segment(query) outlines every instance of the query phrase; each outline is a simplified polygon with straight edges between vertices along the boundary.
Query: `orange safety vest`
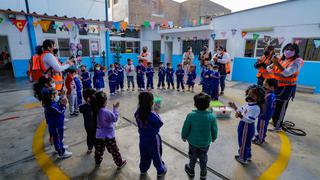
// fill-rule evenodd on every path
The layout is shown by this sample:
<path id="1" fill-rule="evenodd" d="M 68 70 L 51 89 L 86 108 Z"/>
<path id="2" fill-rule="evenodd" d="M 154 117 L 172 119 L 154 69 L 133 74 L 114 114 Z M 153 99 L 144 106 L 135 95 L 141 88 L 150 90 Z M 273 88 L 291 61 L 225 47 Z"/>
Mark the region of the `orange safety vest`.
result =
<path id="1" fill-rule="evenodd" d="M 278 81 L 278 86 L 282 87 L 283 86 L 292 86 L 296 85 L 298 74 L 299 76 L 299 71 L 296 72 L 290 76 L 286 77 L 284 76 L 278 67 L 274 66 L 273 73 L 273 78 L 277 79 Z M 285 67 L 285 69 L 289 67 L 296 61 L 301 61 L 301 67 L 303 66 L 304 62 L 301 58 L 298 58 L 294 60 L 288 59 L 290 60 L 282 60 L 279 62 L 284 69 Z"/>
<path id="2" fill-rule="evenodd" d="M 50 77 L 55 81 L 56 87 L 55 85 L 55 89 L 59 91 L 62 90 L 63 86 L 63 79 L 62 72 L 58 72 L 54 70 L 50 67 L 49 69 L 46 68 L 44 64 L 44 59 L 43 59 L 45 54 L 50 53 L 49 51 L 44 51 L 42 55 L 40 57 L 40 65 L 44 76 L 45 75 L 46 77 Z M 56 60 L 59 64 L 60 66 L 61 64 L 58 60 L 57 58 Z"/>
<path id="3" fill-rule="evenodd" d="M 42 71 L 40 65 L 40 56 L 37 54 L 35 54 L 30 60 L 28 70 L 29 76 L 31 80 L 31 81 L 36 82 L 34 81 L 38 81 L 38 80 L 42 75 Z"/>
<path id="4" fill-rule="evenodd" d="M 144 59 L 143 60 L 143 64 L 146 68 L 148 65 L 148 60 Z M 147 53 L 142 53 L 141 56 L 143 57 L 147 57 L 148 53 L 146 52 Z"/>
<path id="5" fill-rule="evenodd" d="M 225 65 L 224 63 L 225 67 L 225 70 L 227 74 L 230 74 L 231 72 L 231 64 L 229 60 Z M 224 56 L 224 52 L 222 52 L 221 56 L 223 57 Z"/>
<path id="6" fill-rule="evenodd" d="M 265 68 L 261 67 L 259 68 L 258 69 L 257 78 L 263 77 L 264 79 L 269 78 L 271 77 L 269 75 L 268 77 L 268 72 Z M 260 61 L 260 63 L 264 62 L 265 64 L 269 65 L 270 61 L 270 57 L 272 56 L 267 57 L 263 55 L 259 61 Z"/>

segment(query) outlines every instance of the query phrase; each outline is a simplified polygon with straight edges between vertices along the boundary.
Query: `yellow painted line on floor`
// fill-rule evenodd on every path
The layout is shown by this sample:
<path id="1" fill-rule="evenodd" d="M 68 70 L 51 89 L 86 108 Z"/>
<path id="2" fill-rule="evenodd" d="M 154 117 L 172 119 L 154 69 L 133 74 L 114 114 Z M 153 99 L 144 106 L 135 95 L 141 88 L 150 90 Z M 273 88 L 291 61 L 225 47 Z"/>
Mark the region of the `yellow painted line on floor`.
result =
<path id="1" fill-rule="evenodd" d="M 42 121 L 40 125 L 36 131 L 34 135 L 32 146 L 33 153 L 37 162 L 40 167 L 50 180 L 69 180 L 69 177 L 66 175 L 64 173 L 60 168 L 56 166 L 47 154 L 45 153 L 44 148 L 44 137 L 46 129 L 46 125 L 45 121 Z"/>
<path id="2" fill-rule="evenodd" d="M 22 107 L 26 109 L 30 109 L 34 108 L 41 107 L 41 103 L 39 102 L 35 102 L 31 103 L 27 103 L 22 105 Z"/>
<path id="3" fill-rule="evenodd" d="M 261 174 L 261 176 L 256 179 L 258 180 L 276 180 L 283 172 L 286 168 L 288 164 L 290 158 L 291 152 L 291 146 L 289 138 L 287 137 L 285 132 L 279 132 L 281 133 L 276 133 L 279 135 L 281 143 L 280 150 L 278 156 L 276 160 L 266 171 Z M 239 103 L 243 103 L 246 102 L 242 99 L 237 97 L 225 96 L 228 99 L 233 100 Z"/>
<path id="4" fill-rule="evenodd" d="M 289 138 L 286 136 L 285 132 L 281 132 L 277 134 L 280 136 L 281 143 L 280 152 L 279 152 L 277 160 L 256 180 L 274 180 L 278 179 L 278 178 L 286 168 L 288 164 L 290 157 L 291 151 L 291 147 Z"/>

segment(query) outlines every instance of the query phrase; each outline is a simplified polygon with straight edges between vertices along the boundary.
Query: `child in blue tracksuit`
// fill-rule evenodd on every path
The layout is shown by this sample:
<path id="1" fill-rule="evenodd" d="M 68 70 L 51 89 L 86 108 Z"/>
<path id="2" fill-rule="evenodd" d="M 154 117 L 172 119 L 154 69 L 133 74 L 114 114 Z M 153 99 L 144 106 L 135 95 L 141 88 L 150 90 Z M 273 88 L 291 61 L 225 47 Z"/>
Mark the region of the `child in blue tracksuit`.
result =
<path id="1" fill-rule="evenodd" d="M 203 71 L 202 77 L 203 75 L 203 80 L 202 84 L 203 90 L 206 94 L 210 95 L 211 94 L 211 90 L 212 84 L 213 83 L 212 80 L 213 73 L 214 73 L 212 69 L 212 65 L 211 64 L 207 64 L 205 67 L 205 69 L 207 70 Z"/>
<path id="2" fill-rule="evenodd" d="M 138 90 L 140 91 L 144 91 L 145 86 L 144 77 L 146 70 L 146 69 L 143 64 L 143 60 L 139 60 L 139 65 L 137 65 L 136 70 L 137 78 Z"/>
<path id="3" fill-rule="evenodd" d="M 77 74 L 75 75 L 74 76 L 74 81 L 76 86 L 77 96 L 77 101 L 78 107 L 81 103 L 82 105 L 82 87 L 81 82 L 79 78 L 79 75 Z"/>
<path id="4" fill-rule="evenodd" d="M 202 85 L 202 92 L 205 92 L 205 89 L 206 87 L 204 83 L 204 76 L 207 70 L 206 66 L 203 66 L 200 76 L 200 85 Z"/>
<path id="5" fill-rule="evenodd" d="M 82 87 L 83 89 L 92 88 L 92 84 L 90 72 L 89 73 L 86 69 L 86 66 L 85 65 L 81 65 L 80 70 L 81 68 L 81 75 Z"/>
<path id="6" fill-rule="evenodd" d="M 262 106 L 262 111 L 258 119 L 257 128 L 257 132 L 258 134 L 256 135 L 254 140 L 253 143 L 259 145 L 263 144 L 265 141 L 269 121 L 273 116 L 275 110 L 275 106 L 276 96 L 274 92 L 277 88 L 278 86 L 278 82 L 276 79 L 270 78 L 271 79 L 266 79 L 263 83 L 263 85 L 266 91 L 265 102 Z"/>
<path id="7" fill-rule="evenodd" d="M 99 91 L 105 87 L 104 81 L 105 71 L 99 64 L 97 64 L 93 67 L 95 67 L 93 79 L 94 88 L 98 91 Z"/>
<path id="8" fill-rule="evenodd" d="M 160 129 L 163 125 L 160 116 L 155 112 L 151 110 L 153 105 L 153 94 L 149 92 L 141 92 L 139 95 L 139 107 L 135 113 L 135 116 L 138 127 L 140 143 L 139 142 L 140 156 L 140 166 L 139 164 L 141 174 L 145 174 L 149 170 L 152 160 L 157 172 L 158 176 L 162 176 L 166 174 L 167 169 L 162 159 L 162 143 L 161 138 L 159 134 Z"/>
<path id="9" fill-rule="evenodd" d="M 212 100 L 218 100 L 219 96 L 219 91 L 220 77 L 220 73 L 218 72 L 219 66 L 215 65 L 213 65 L 212 68 L 213 74 L 212 72 L 211 81 L 212 82 L 210 86 L 210 92 L 209 96 L 210 95 Z"/>
<path id="10" fill-rule="evenodd" d="M 236 155 L 235 158 L 238 162 L 244 165 L 248 163 L 248 161 L 250 161 L 252 156 L 251 151 L 251 143 L 253 136 L 254 138 L 255 130 L 255 120 L 259 117 L 261 104 L 263 104 L 265 94 L 263 88 L 259 86 L 254 85 L 249 87 L 246 91 L 246 104 L 240 108 L 237 108 L 237 107 L 234 103 L 230 102 L 229 105 L 236 110 L 236 115 L 235 113 L 236 118 L 240 118 L 241 119 L 238 126 L 238 141 L 239 149 L 238 151 L 239 155 Z"/>
<path id="11" fill-rule="evenodd" d="M 117 77 L 116 90 L 119 91 L 120 91 L 121 88 L 121 91 L 124 91 L 124 70 L 118 62 L 117 62 L 115 63 L 114 64 L 114 65 L 118 75 Z"/>
<path id="12" fill-rule="evenodd" d="M 111 64 L 110 66 L 110 70 L 108 71 L 108 75 L 109 85 L 110 93 L 113 97 L 115 94 L 117 84 L 118 76 L 118 75 L 116 70 L 114 64 Z"/>
<path id="13" fill-rule="evenodd" d="M 57 151 L 60 158 L 67 158 L 72 156 L 72 153 L 66 150 L 66 148 L 63 143 L 64 125 L 64 115 L 66 108 L 67 100 L 64 98 L 60 100 L 60 98 L 56 90 L 52 88 L 49 88 L 46 93 L 43 94 L 43 104 L 45 111 L 45 117 L 48 125 L 49 133 L 52 137 L 53 143 L 56 151 Z"/>
<path id="14" fill-rule="evenodd" d="M 154 68 L 152 67 L 152 63 L 150 62 L 146 63 L 148 64 L 148 67 L 146 69 L 147 85 L 147 89 L 151 90 L 152 89 L 153 91 L 154 87 L 153 82 L 154 72 Z"/>
<path id="15" fill-rule="evenodd" d="M 180 91 L 180 84 L 183 92 L 185 88 L 184 87 L 184 75 L 185 73 L 182 67 L 182 64 L 178 64 L 177 68 L 178 66 L 178 68 L 176 72 L 175 72 L 177 80 L 177 91 Z"/>
<path id="16" fill-rule="evenodd" d="M 189 69 L 189 72 L 187 74 L 187 80 L 188 90 L 186 91 L 190 91 L 190 87 L 191 88 L 191 92 L 194 92 L 194 88 L 196 77 L 196 69 L 194 65 L 191 65 Z"/>
<path id="17" fill-rule="evenodd" d="M 165 81 L 166 70 L 164 66 L 163 67 L 163 62 L 160 62 L 159 64 L 158 79 L 158 88 L 159 90 L 161 85 L 163 90 L 164 88 L 165 90 L 165 83 L 164 79 Z"/>
<path id="18" fill-rule="evenodd" d="M 174 68 L 173 70 L 172 65 L 171 63 L 167 63 L 166 74 L 166 80 L 168 87 L 169 90 L 170 88 L 170 84 L 174 90 L 175 89 L 174 84 Z"/>

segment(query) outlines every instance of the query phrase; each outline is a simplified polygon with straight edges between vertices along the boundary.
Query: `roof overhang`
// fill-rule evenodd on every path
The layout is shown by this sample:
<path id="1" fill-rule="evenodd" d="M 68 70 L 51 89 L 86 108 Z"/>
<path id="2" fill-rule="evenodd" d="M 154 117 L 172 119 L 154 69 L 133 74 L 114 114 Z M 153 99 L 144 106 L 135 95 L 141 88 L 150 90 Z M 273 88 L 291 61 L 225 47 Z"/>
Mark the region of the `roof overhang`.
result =
<path id="1" fill-rule="evenodd" d="M 206 25 L 202 26 L 192 27 L 187 27 L 183 28 L 173 29 L 159 30 L 159 33 L 162 34 L 178 33 L 188 32 L 199 31 L 213 31 L 213 26 L 211 25 Z"/>

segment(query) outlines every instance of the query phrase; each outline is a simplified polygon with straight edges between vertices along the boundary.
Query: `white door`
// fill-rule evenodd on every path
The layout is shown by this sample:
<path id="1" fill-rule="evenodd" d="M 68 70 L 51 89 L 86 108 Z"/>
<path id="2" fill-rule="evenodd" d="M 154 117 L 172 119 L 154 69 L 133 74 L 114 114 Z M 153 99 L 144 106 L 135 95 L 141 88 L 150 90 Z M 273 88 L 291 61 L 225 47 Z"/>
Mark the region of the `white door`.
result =
<path id="1" fill-rule="evenodd" d="M 165 63 L 166 63 L 170 62 L 171 64 L 172 60 L 172 53 L 173 43 L 169 41 L 165 42 Z"/>

